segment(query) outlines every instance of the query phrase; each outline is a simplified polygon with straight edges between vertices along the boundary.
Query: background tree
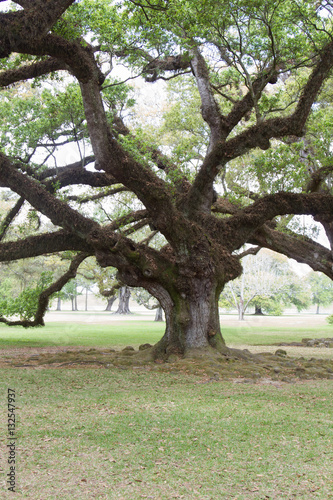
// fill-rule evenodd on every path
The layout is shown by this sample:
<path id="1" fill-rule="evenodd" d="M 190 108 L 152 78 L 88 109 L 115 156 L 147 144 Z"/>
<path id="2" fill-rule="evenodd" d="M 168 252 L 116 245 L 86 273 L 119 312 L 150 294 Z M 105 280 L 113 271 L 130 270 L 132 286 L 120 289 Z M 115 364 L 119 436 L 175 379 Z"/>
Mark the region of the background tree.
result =
<path id="1" fill-rule="evenodd" d="M 91 0 L 18 0 L 11 2 L 12 11 L 0 13 L 1 102 L 0 185 L 17 194 L 3 220 L 0 248 L 1 262 L 66 251 L 73 252 L 68 271 L 42 292 L 35 318 L 24 325 L 41 324 L 48 298 L 75 277 L 79 265 L 89 256 L 95 256 L 100 266 L 117 268 L 119 280 L 126 286 L 143 287 L 161 303 L 166 317 L 166 333 L 150 353 L 154 358 L 166 358 L 173 353 L 183 355 L 228 353 L 219 328 L 218 299 L 225 285 L 242 274 L 239 250 L 246 242 L 274 249 L 333 277 L 332 252 L 292 223 L 294 214 L 314 216 L 331 241 L 333 202 L 329 180 L 329 166 L 315 162 L 317 169 L 306 170 L 299 138 L 307 138 L 305 127 L 308 122 L 314 128 L 320 117 L 316 112 L 324 99 L 331 101 L 325 89 L 333 64 L 331 9 L 329 2 L 289 1 L 238 2 L 203 0 L 188 2 L 177 0 L 150 2 Z M 118 63 L 130 68 L 129 79 L 141 74 L 143 84 L 150 89 L 159 81 L 181 76 L 180 84 L 186 89 L 197 86 L 205 145 L 195 145 L 188 156 L 164 142 L 159 134 L 154 141 L 130 119 L 133 101 L 128 88 L 113 72 Z M 36 227 L 32 236 L 11 237 L 8 229 L 20 213 L 31 209 L 40 221 L 43 215 L 54 225 L 45 230 Z M 92 207 L 112 206 L 112 196 L 123 198 L 122 212 L 102 220 Z M 277 191 L 277 180 L 292 171 L 298 183 L 287 182 Z M 272 175 L 260 182 L 260 171 L 270 163 Z M 165 244 L 157 249 L 153 243 L 156 234 L 162 235 Z M 151 229 L 151 235 L 139 237 L 143 227 Z M 272 157 L 260 155 L 260 151 L 275 151 Z M 307 158 L 315 155 L 317 150 L 310 148 Z"/>
<path id="2" fill-rule="evenodd" d="M 131 291 L 129 287 L 127 286 L 121 286 L 119 289 L 118 296 L 119 300 L 118 307 L 115 313 L 116 314 L 131 314 L 130 308 L 129 307 L 129 303 L 131 295 Z"/>
<path id="3" fill-rule="evenodd" d="M 142 305 L 145 307 L 149 310 L 156 310 L 156 312 L 154 321 L 163 321 L 163 311 L 159 302 L 150 295 L 147 291 L 143 289 L 137 288 L 138 289 L 134 289 L 135 300 L 136 300 L 138 304 Z"/>
<path id="4" fill-rule="evenodd" d="M 330 305 L 333 301 L 333 284 L 331 280 L 326 276 L 320 273 L 313 272 L 308 276 L 308 280 L 310 287 L 311 299 L 312 303 L 316 305 L 316 314 L 319 314 L 319 306 L 326 306 Z"/>
<path id="5" fill-rule="evenodd" d="M 266 251 L 260 251 L 258 255 L 247 255 L 242 259 L 243 271 L 241 276 L 227 285 L 221 295 L 220 302 L 220 306 L 235 307 L 238 311 L 239 319 L 244 321 L 244 315 L 249 306 L 259 306 L 261 310 L 277 315 L 281 314 L 285 305 L 295 304 L 299 309 L 306 308 L 310 303 L 309 299 L 305 300 L 310 296 L 304 290 L 304 284 L 292 270 L 287 260 L 280 257 L 276 254 Z"/>

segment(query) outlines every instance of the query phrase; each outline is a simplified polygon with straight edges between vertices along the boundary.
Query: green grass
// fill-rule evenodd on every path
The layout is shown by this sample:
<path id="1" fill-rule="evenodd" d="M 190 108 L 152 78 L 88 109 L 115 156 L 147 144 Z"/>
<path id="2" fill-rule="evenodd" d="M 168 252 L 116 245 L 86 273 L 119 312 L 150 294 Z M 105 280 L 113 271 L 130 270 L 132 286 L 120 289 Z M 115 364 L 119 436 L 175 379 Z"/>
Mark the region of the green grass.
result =
<path id="1" fill-rule="evenodd" d="M 0 369 L 0 497 L 6 497 L 7 452 L 7 422 L 6 399 L 8 386 L 17 392 L 17 485 L 19 497 L 30 499 L 112 499 L 135 500 L 143 498 L 161 500 L 177 498 L 205 500 L 220 498 L 228 500 L 299 499 L 333 499 L 333 478 L 331 473 L 333 457 L 332 380 L 320 380 L 290 384 L 278 382 L 250 384 L 212 381 L 178 371 L 160 372 L 159 365 L 146 367 L 98 369 Z M 25 330 L 0 325 L 0 348 L 16 346 L 73 346 L 77 345 L 120 348 L 147 342 L 154 343 L 162 336 L 165 325 L 151 321 L 124 321 L 107 325 L 68 323 L 52 323 L 43 328 Z M 227 343 L 235 345 L 258 344 L 298 340 L 304 337 L 333 336 L 330 325 L 307 329 L 293 326 L 291 317 L 290 326 L 283 328 L 242 325 L 223 329 Z"/>
<path id="2" fill-rule="evenodd" d="M 49 323 L 44 327 L 29 329 L 24 329 L 20 327 L 10 327 L 0 324 L 0 348 L 9 347 L 42 346 L 75 346 L 79 345 L 84 346 L 117 347 L 131 345 L 136 348 L 143 343 L 155 343 L 162 337 L 165 327 L 165 323 L 157 323 L 153 321 L 139 321 L 128 321 L 114 322 L 107 325 L 84 323 Z M 235 327 L 222 327 L 222 333 L 228 345 L 245 345 L 270 344 L 278 342 L 285 342 L 298 341 L 305 337 L 333 337 L 333 327 L 329 325 L 305 328 L 293 325 L 294 318 L 290 316 L 290 323 L 287 327 L 257 326 L 249 326 L 245 322 Z"/>
<path id="3" fill-rule="evenodd" d="M 301 327 L 293 325 L 293 318 L 290 316 L 290 325 L 285 327 L 279 326 L 275 327 L 269 326 L 249 326 L 245 324 L 238 327 L 232 327 L 222 328 L 222 333 L 227 344 L 240 345 L 246 344 L 253 345 L 262 345 L 271 344 L 279 342 L 293 342 L 300 341 L 304 338 L 310 338 L 333 337 L 333 327 L 329 325 L 325 326 L 320 325 L 315 327 Z"/>
<path id="4" fill-rule="evenodd" d="M 53 370 L 10 370 L 0 372 L 0 401 L 2 412 L 0 435 L 5 446 L 6 426 L 6 402 L 7 386 L 17 390 L 18 480 L 19 498 L 54 499 L 121 499 L 130 500 L 148 498 L 165 500 L 176 498 L 209 500 L 218 498 L 232 500 L 333 498 L 333 425 L 331 397 L 333 381 L 316 381 L 293 385 L 255 385 L 214 382 L 203 384 L 198 377 L 175 373 L 160 373 L 143 370 L 95 370 L 91 369 Z M 6 448 L 2 445 L 0 485 L 5 499 Z"/>
<path id="5" fill-rule="evenodd" d="M 152 321 L 125 321 L 118 324 L 103 325 L 84 323 L 50 323 L 43 327 L 28 329 L 24 329 L 21 327 L 11 327 L 0 325 L 0 348 L 11 347 L 32 347 L 55 346 L 59 345 L 64 346 L 85 346 L 116 347 L 130 345 L 137 347 L 141 344 L 146 342 L 155 343 L 162 337 L 165 327 L 164 323 L 156 323 Z"/>

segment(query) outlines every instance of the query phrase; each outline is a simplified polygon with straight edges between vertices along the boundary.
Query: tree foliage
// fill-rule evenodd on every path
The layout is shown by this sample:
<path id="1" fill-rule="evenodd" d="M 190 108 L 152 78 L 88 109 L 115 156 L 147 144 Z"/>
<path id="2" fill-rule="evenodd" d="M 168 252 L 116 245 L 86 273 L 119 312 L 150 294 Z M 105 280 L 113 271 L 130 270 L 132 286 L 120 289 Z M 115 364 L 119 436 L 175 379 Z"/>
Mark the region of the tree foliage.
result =
<path id="1" fill-rule="evenodd" d="M 218 298 L 225 285 L 242 274 L 240 249 L 245 243 L 266 247 L 306 263 L 332 278 L 332 252 L 303 230 L 296 216 L 311 215 L 326 233 L 329 241 L 333 242 L 330 143 L 331 90 L 329 80 L 333 63 L 331 2 L 292 1 L 200 0 L 195 2 L 179 0 L 136 1 L 76 0 L 15 0 L 9 10 L 0 13 L 0 104 L 0 185 L 14 193 L 0 230 L 0 261 L 5 262 L 59 252 L 69 252 L 70 267 L 48 287 L 34 319 L 23 324 L 41 324 L 49 295 L 58 291 L 76 275 L 79 265 L 93 255 L 102 268 L 116 268 L 119 281 L 127 286 L 143 287 L 161 303 L 166 317 L 166 334 L 152 350 L 152 356 L 166 358 L 171 353 L 182 355 L 201 349 L 226 352 L 219 325 Z M 177 87 L 170 85 L 168 97 L 157 98 L 159 108 L 147 127 L 134 118 L 134 95 L 129 85 L 135 77 L 140 78 L 140 92 L 152 93 L 177 76 Z M 34 222 L 32 235 L 16 234 L 9 228 L 29 213 Z M 40 224 L 45 217 L 49 225 Z"/>

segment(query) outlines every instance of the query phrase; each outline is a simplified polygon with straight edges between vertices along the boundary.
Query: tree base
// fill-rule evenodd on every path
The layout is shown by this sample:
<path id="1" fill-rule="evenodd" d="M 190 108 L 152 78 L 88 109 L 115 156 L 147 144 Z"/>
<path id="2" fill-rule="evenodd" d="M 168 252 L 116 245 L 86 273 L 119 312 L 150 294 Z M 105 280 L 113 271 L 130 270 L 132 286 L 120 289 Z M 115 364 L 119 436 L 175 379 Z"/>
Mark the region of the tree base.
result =
<path id="1" fill-rule="evenodd" d="M 28 356 L 24 348 L 22 355 L 17 355 L 17 348 L 10 359 L 10 353 L 6 352 L 6 360 L 0 360 L 0 367 L 20 367 L 63 368 L 80 367 L 103 368 L 114 370 L 126 369 L 168 372 L 177 372 L 198 377 L 198 383 L 206 381 L 229 380 L 236 382 L 263 382 L 271 381 L 294 382 L 298 380 L 323 379 L 333 379 L 333 360 L 294 358 L 287 356 L 282 349 L 278 349 L 275 354 L 267 353 L 254 354 L 246 350 L 226 348 L 223 353 L 210 349 L 197 349 L 187 352 L 186 356 L 182 357 L 172 354 L 165 360 L 156 357 L 155 345 L 145 349 L 137 351 L 129 346 L 120 352 L 110 349 L 95 349 L 77 350 L 70 348 L 64 352 L 63 347 L 46 354 L 44 349 L 34 349 L 34 353 L 40 351 L 39 355 L 31 357 L 31 351 Z"/>

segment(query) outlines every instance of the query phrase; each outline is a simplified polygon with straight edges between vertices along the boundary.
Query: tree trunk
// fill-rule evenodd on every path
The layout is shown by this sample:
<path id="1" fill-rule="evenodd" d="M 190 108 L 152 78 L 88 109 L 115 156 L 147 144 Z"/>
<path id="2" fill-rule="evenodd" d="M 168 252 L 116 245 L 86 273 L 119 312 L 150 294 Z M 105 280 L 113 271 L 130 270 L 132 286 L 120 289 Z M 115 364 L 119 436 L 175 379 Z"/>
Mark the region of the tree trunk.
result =
<path id="1" fill-rule="evenodd" d="M 238 308 L 238 319 L 241 321 L 245 320 L 244 319 L 244 312 L 245 314 L 244 307 L 244 302 L 242 298 L 240 298 L 237 306 Z"/>
<path id="2" fill-rule="evenodd" d="M 85 311 L 88 311 L 88 288 L 86 288 L 85 299 Z"/>
<path id="3" fill-rule="evenodd" d="M 221 335 L 220 326 L 218 304 L 218 300 L 221 290 L 212 284 L 203 280 L 193 280 L 187 288 L 189 295 L 182 293 L 176 293 L 174 289 L 171 294 L 160 285 L 156 285 L 150 286 L 149 292 L 155 296 L 159 301 L 165 313 L 166 325 L 166 330 L 164 335 L 155 347 L 155 357 L 164 359 L 173 354 L 180 356 L 184 356 L 200 355 L 201 351 L 207 354 L 207 351 L 215 349 L 221 352 L 225 350 L 225 343 Z"/>
<path id="4" fill-rule="evenodd" d="M 158 306 L 156 310 L 155 319 L 153 320 L 159 322 L 163 321 L 163 310 L 161 306 Z"/>
<path id="5" fill-rule="evenodd" d="M 57 311 L 61 311 L 61 298 L 58 297 L 57 302 L 56 312 Z"/>
<path id="6" fill-rule="evenodd" d="M 131 314 L 131 312 L 129 308 L 129 302 L 131 294 L 131 292 L 128 286 L 124 286 L 119 289 L 119 301 L 118 308 L 115 314 Z"/>
<path id="7" fill-rule="evenodd" d="M 262 311 L 262 309 L 260 305 L 255 305 L 255 310 L 254 315 L 262 315 L 263 317 L 264 313 Z"/>
<path id="8" fill-rule="evenodd" d="M 319 304 L 318 302 L 316 310 L 316 314 L 319 314 Z"/>
<path id="9" fill-rule="evenodd" d="M 111 296 L 113 297 L 108 297 L 107 300 L 107 305 L 105 311 L 109 311 L 110 312 L 112 308 L 113 303 L 115 302 L 116 298 L 115 296 Z"/>

